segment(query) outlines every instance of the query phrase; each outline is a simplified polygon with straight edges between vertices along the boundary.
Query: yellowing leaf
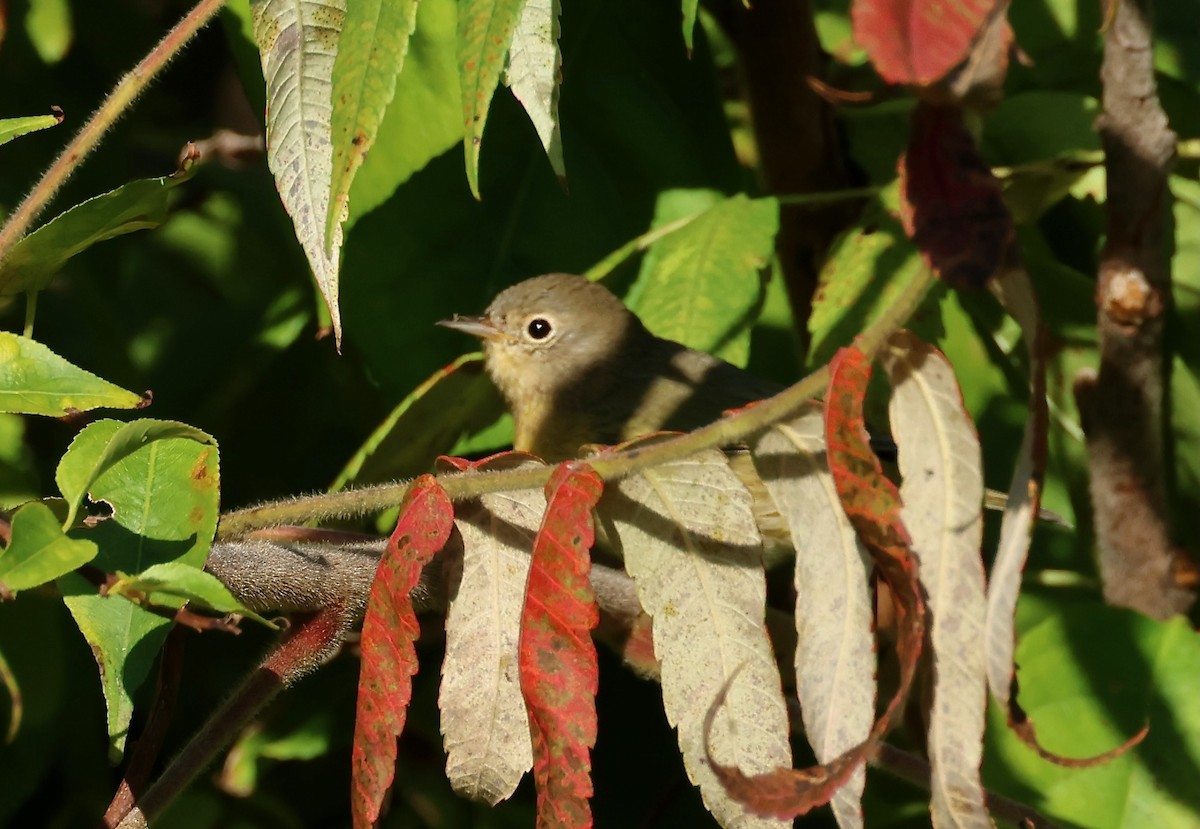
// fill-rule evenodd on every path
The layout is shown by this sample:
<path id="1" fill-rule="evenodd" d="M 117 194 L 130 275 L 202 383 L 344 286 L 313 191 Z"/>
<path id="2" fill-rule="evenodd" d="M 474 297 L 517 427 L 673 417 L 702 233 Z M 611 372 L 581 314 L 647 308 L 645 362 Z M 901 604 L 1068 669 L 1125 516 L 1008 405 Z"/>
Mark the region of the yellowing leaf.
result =
<path id="1" fill-rule="evenodd" d="M 504 80 L 530 117 L 546 152 L 552 168 L 561 181 L 566 178 L 558 116 L 559 76 L 561 55 L 558 44 L 559 30 L 560 0 L 526 0 L 513 33 Z"/>
<path id="2" fill-rule="evenodd" d="M 929 716 L 928 751 L 931 768 L 931 812 L 933 827 L 992 827 L 979 774 L 986 709 L 986 678 L 982 642 L 985 616 L 984 574 L 981 557 L 983 484 L 981 455 L 976 431 L 965 410 L 952 366 L 939 352 L 903 330 L 892 336 L 884 359 L 893 388 L 889 411 L 893 434 L 898 446 L 903 520 L 920 561 L 919 575 L 928 597 L 929 633 L 936 668 L 933 701 Z"/>
<path id="3" fill-rule="evenodd" d="M 480 149 L 489 108 L 503 69 L 504 61 L 524 0 L 463 0 L 459 4 L 458 31 L 459 69 L 464 111 L 464 141 L 467 177 L 472 194 L 479 199 L 479 167 Z"/>
<path id="4" fill-rule="evenodd" d="M 750 815 L 726 793 L 704 758 L 703 726 L 706 713 L 731 675 L 740 671 L 714 727 L 710 743 L 714 757 L 755 774 L 791 765 L 787 716 L 779 675 L 764 624 L 765 580 L 761 559 L 761 541 L 754 517 L 751 497 L 718 451 L 709 451 L 685 460 L 657 466 L 608 488 L 598 510 L 609 540 L 624 557 L 627 572 L 635 579 L 640 602 L 653 619 L 654 651 L 662 666 L 663 703 L 669 722 L 677 728 L 681 753 L 690 779 L 699 786 L 706 806 L 723 827 L 782 827 L 784 822 Z"/>
<path id="5" fill-rule="evenodd" d="M 528 715 L 518 672 L 518 651 L 521 617 L 530 565 L 530 550 L 547 504 L 542 488 L 490 494 L 457 506 L 455 522 L 463 542 L 462 574 L 446 617 L 446 647 L 439 701 L 447 761 L 446 775 L 457 792 L 493 804 L 510 796 L 533 761 Z M 496 469 L 541 465 L 527 456 L 501 456 L 476 468 Z"/>
<path id="6" fill-rule="evenodd" d="M 338 294 L 338 274 L 342 236 L 340 216 L 327 243 L 325 234 L 332 174 L 331 103 L 333 66 L 345 12 L 345 0 L 257 0 L 252 5 L 254 37 L 260 51 L 267 92 L 266 136 L 268 162 L 285 208 L 292 218 L 297 236 L 330 312 L 335 337 L 340 345 L 341 327 Z"/>
<path id="7" fill-rule="evenodd" d="M 796 684 L 806 734 L 819 762 L 828 763 L 868 738 L 873 723 L 876 693 L 873 618 L 868 580 L 869 557 L 841 505 L 826 459 L 823 414 L 815 402 L 790 421 L 780 423 L 757 439 L 753 449 L 754 464 L 787 522 L 796 549 L 795 570 L 797 647 L 795 661 Z M 859 767 L 833 798 L 830 804 L 841 829 L 863 826 L 861 798 L 865 782 L 865 769 Z"/>

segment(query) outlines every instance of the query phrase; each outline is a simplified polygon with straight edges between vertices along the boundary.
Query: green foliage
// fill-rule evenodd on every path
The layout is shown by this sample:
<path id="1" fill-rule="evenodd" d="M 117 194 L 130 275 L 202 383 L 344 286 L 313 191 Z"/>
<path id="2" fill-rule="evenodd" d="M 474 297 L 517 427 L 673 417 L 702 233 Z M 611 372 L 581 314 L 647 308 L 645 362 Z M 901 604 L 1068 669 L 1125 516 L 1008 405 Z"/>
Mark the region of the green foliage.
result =
<path id="1" fill-rule="evenodd" d="M 114 408 L 135 408 L 143 402 L 142 398 L 71 364 L 37 341 L 10 333 L 0 331 L 0 409 L 6 412 L 56 416 L 103 407 Z"/>

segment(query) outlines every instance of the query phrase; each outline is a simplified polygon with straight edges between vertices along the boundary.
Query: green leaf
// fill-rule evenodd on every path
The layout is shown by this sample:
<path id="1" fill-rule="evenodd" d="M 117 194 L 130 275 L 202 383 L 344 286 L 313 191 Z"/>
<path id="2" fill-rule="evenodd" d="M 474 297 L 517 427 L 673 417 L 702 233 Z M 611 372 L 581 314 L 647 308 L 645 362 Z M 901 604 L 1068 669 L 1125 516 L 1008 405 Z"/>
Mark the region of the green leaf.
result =
<path id="1" fill-rule="evenodd" d="M 236 613 L 254 620 L 268 627 L 275 628 L 273 623 L 239 603 L 229 590 L 215 575 L 180 561 L 172 561 L 153 565 L 136 575 L 122 575 L 108 589 L 108 596 L 146 594 L 152 603 L 177 605 L 178 601 L 164 601 L 167 597 L 188 602 L 219 613 Z"/>
<path id="2" fill-rule="evenodd" d="M 410 37 L 403 70 L 396 83 L 395 94 L 379 128 L 375 143 L 350 191 L 350 222 L 378 207 L 394 193 L 397 187 L 429 162 L 462 140 L 461 97 L 457 59 L 457 0 L 421 0 L 417 13 L 417 27 Z"/>
<path id="3" fill-rule="evenodd" d="M 405 398 L 376 429 L 339 474 L 331 489 L 337 491 L 352 483 L 359 485 L 414 476 L 429 469 L 437 455 L 449 451 L 463 432 L 476 431 L 491 423 L 504 406 L 495 388 L 482 371 L 482 358 L 477 352 L 464 356 L 436 372 Z"/>
<path id="4" fill-rule="evenodd" d="M 479 158 L 483 134 L 493 95 L 500 78 L 515 28 L 525 0 L 462 0 L 459 7 L 458 36 L 459 66 L 464 118 L 464 142 L 467 176 L 471 193 L 479 199 Z"/>
<path id="5" fill-rule="evenodd" d="M 293 222 L 297 238 L 307 258 L 317 284 L 328 307 L 335 338 L 340 348 L 339 269 L 343 235 L 339 224 L 344 217 L 339 213 L 332 236 L 326 240 L 326 220 L 330 212 L 330 186 L 332 178 L 331 103 L 333 66 L 345 12 L 345 0 L 258 0 L 252 3 L 254 38 L 260 51 L 267 90 L 266 156 L 282 201 Z"/>
<path id="6" fill-rule="evenodd" d="M 0 119 L 0 146 L 12 140 L 32 132 L 43 130 L 60 124 L 64 117 L 61 111 L 57 111 L 53 114 L 5 119 Z"/>
<path id="7" fill-rule="evenodd" d="M 744 367 L 749 355 L 750 331 L 764 297 L 763 270 L 771 258 L 778 224 L 778 203 L 773 199 L 750 199 L 741 194 L 717 202 L 677 231 L 657 242 L 649 251 L 629 302 L 653 333 L 717 355 Z M 661 223 L 695 211 L 695 207 L 712 201 L 712 191 L 669 191 L 660 197 L 655 223 Z"/>
<path id="8" fill-rule="evenodd" d="M 102 476 L 121 461 L 155 441 L 175 439 L 183 439 L 215 447 L 215 440 L 204 432 L 182 423 L 149 419 L 142 419 L 125 424 L 111 420 L 96 421 L 79 433 L 60 462 L 56 474 L 56 481 L 68 504 L 67 528 L 73 525 L 79 508 L 90 487 Z"/>
<path id="9" fill-rule="evenodd" d="M 19 509 L 12 518 L 12 541 L 0 554 L 0 583 L 12 591 L 28 589 L 51 581 L 72 571 L 95 558 L 98 550 L 95 542 L 69 537 L 64 534 L 59 521 L 49 507 L 39 502 L 32 502 Z"/>
<path id="10" fill-rule="evenodd" d="M 292 731 L 277 737 L 258 728 L 248 728 L 229 751 L 221 775 L 221 790 L 242 797 L 247 797 L 254 793 L 260 773 L 266 771 L 272 764 L 267 761 L 310 760 L 326 754 L 331 746 L 335 724 L 328 710 L 319 710 Z"/>
<path id="11" fill-rule="evenodd" d="M 133 181 L 107 193 L 89 199 L 61 214 L 19 241 L 0 265 L 0 297 L 13 296 L 25 290 L 35 291 L 43 289 L 67 260 L 97 243 L 135 231 L 157 227 L 166 220 L 174 195 L 171 191 L 194 175 L 197 166 L 191 164 L 171 176 Z"/>
<path id="12" fill-rule="evenodd" d="M 136 408 L 144 403 L 142 397 L 110 383 L 68 362 L 45 346 L 29 338 L 6 332 L 0 332 L 0 411 L 60 417 L 71 413 L 103 407 L 116 408 Z"/>
<path id="13" fill-rule="evenodd" d="M 151 612 L 123 598 L 99 596 L 96 587 L 79 575 L 69 573 L 57 581 L 68 609 L 91 649 L 99 667 L 102 690 L 106 701 L 109 742 L 109 759 L 115 763 L 121 759 L 133 711 L 133 695 L 149 676 L 157 655 L 171 627 L 171 620 Z"/>
<path id="14" fill-rule="evenodd" d="M 418 0 L 356 0 L 347 6 L 332 70 L 332 103 L 331 130 L 333 145 L 331 193 L 326 221 L 325 236 L 327 247 L 335 236 L 337 225 L 347 216 L 350 189 L 358 171 L 373 146 L 385 112 L 392 100 L 417 17 Z"/>
<path id="15" fill-rule="evenodd" d="M 218 511 L 218 455 L 211 438 L 188 426 L 162 421 L 138 421 L 128 424 L 102 419 L 81 430 L 60 463 L 56 478 L 69 500 L 76 504 L 84 493 L 110 506 L 113 514 L 86 534 L 100 548 L 94 564 L 105 571 L 141 573 L 156 564 L 175 561 L 201 567 L 216 527 Z M 96 656 L 108 710 L 110 753 L 117 757 L 122 752 L 135 692 L 147 676 L 170 621 L 122 598 L 97 596 L 95 586 L 72 574 L 58 580 L 68 607 Z M 167 596 L 168 605 L 183 603 Z"/>
<path id="16" fill-rule="evenodd" d="M 561 56 L 559 48 L 559 31 L 560 0 L 526 0 L 513 33 L 504 80 L 523 107 L 533 123 L 553 169 L 560 181 L 565 182 L 565 169 L 559 124 L 558 104 L 560 80 Z"/>
<path id="17" fill-rule="evenodd" d="M 47 64 L 56 64 L 66 55 L 74 36 L 71 12 L 68 0 L 30 0 L 29 10 L 25 18 L 25 29 L 31 43 L 43 62 Z"/>
<path id="18" fill-rule="evenodd" d="M 699 0 L 682 0 L 682 31 L 685 45 L 690 56 L 694 46 L 694 35 L 699 4 Z"/>
<path id="19" fill-rule="evenodd" d="M 1037 725 L 1040 743 L 1056 753 L 1085 757 L 1111 749 L 1148 724 L 1150 733 L 1137 749 L 1095 768 L 1073 769 L 1053 765 L 1034 754 L 1004 725 L 1004 713 L 994 709 L 989 733 L 988 784 L 1028 802 L 1048 817 L 1091 829 L 1196 827 L 1200 819 L 1200 716 L 1196 693 L 1197 667 L 1200 663 L 1200 638 L 1182 616 L 1166 623 L 1091 602 L 1051 602 L 1025 596 L 1020 614 L 1027 619 L 1034 604 L 1045 617 L 1023 632 L 1017 651 L 1022 706 Z"/>

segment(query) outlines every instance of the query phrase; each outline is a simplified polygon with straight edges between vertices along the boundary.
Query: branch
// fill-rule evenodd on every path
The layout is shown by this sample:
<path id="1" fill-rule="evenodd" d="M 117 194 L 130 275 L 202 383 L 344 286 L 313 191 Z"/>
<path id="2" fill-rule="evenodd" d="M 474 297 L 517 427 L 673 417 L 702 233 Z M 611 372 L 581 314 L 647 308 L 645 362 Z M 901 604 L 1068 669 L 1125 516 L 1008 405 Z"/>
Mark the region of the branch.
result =
<path id="1" fill-rule="evenodd" d="M 1092 500 L 1104 593 L 1109 603 L 1132 608 L 1159 619 L 1188 610 L 1196 595 L 1175 577 L 1186 560 L 1173 545 L 1168 517 L 1163 409 L 1163 383 L 1166 364 L 1162 350 L 1163 321 L 1170 302 L 1170 275 L 1164 233 L 1168 191 L 1167 180 L 1177 142 L 1157 97 L 1153 65 L 1152 0 L 1109 0 L 1117 5 L 1105 38 L 1102 71 L 1104 112 L 1097 121 L 1106 157 L 1108 192 L 1106 202 L 1107 239 L 1100 265 L 1097 292 L 1100 371 L 1079 373 L 1074 388 L 1087 440 Z"/>
<path id="2" fill-rule="evenodd" d="M 795 413 L 807 401 L 823 393 L 830 375 L 824 366 L 775 396 L 685 435 L 646 447 L 638 447 L 621 452 L 608 452 L 589 458 L 588 462 L 604 481 L 616 480 L 640 470 L 689 457 L 703 450 L 736 444 Z M 221 518 L 217 540 L 232 540 L 260 528 L 366 515 L 400 503 L 409 484 L 402 482 L 279 501 L 227 513 Z M 452 500 L 462 500 L 493 492 L 544 487 L 552 471 L 551 467 L 494 472 L 449 473 L 437 477 Z M 884 314 L 856 339 L 856 345 L 871 359 L 888 337 L 911 317 L 935 280 L 927 270 L 922 270 Z"/>

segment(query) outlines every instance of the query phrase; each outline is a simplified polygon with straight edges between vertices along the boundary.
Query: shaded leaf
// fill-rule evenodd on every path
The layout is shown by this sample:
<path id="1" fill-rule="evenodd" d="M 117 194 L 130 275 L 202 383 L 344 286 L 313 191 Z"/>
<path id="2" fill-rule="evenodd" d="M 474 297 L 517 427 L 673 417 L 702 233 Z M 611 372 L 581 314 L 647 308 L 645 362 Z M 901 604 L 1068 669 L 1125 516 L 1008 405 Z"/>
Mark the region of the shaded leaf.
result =
<path id="1" fill-rule="evenodd" d="M 60 124 L 65 118 L 60 110 L 51 114 L 34 116 L 0 119 L 0 145 L 32 132 L 43 130 Z"/>
<path id="2" fill-rule="evenodd" d="M 889 411 L 901 475 L 902 518 L 920 558 L 920 579 L 926 592 L 930 639 L 936 666 L 926 745 L 931 767 L 931 812 L 933 827 L 992 827 L 979 774 L 987 699 L 985 657 L 979 643 L 983 637 L 986 606 L 983 563 L 981 558 L 983 493 L 982 460 L 977 433 L 965 409 L 952 367 L 942 354 L 909 333 L 901 330 L 890 337 L 883 358 L 892 387 Z"/>
<path id="3" fill-rule="evenodd" d="M 330 489 L 336 491 L 351 483 L 362 484 L 393 480 L 417 474 L 429 468 L 432 459 L 452 446 L 461 434 L 479 429 L 493 421 L 503 402 L 494 386 L 484 373 L 481 354 L 471 353 L 436 371 L 402 400 L 372 433 L 339 474 Z"/>
<path id="4" fill-rule="evenodd" d="M 170 176 L 133 181 L 107 193 L 89 199 L 67 210 L 17 242 L 0 265 L 0 297 L 13 296 L 23 291 L 37 291 L 47 286 L 66 261 L 97 243 L 138 230 L 156 228 L 165 221 L 174 199 L 173 189 L 191 178 L 197 169 L 195 164 L 187 161 L 183 169 Z"/>
<path id="5" fill-rule="evenodd" d="M 699 0 L 682 0 L 682 29 L 684 42 L 689 54 L 692 54 L 694 43 L 694 36 L 699 3 Z"/>
<path id="6" fill-rule="evenodd" d="M 757 773 L 790 764 L 787 715 L 779 675 L 764 624 L 766 589 L 760 540 L 751 497 L 720 452 L 712 450 L 681 461 L 657 466 L 621 480 L 604 498 L 598 511 L 608 539 L 624 558 L 627 572 L 636 582 L 638 598 L 652 620 L 654 652 L 660 662 L 663 703 L 669 722 L 677 729 L 681 753 L 690 779 L 699 786 L 706 805 L 720 824 L 727 827 L 765 827 L 779 824 L 750 816 L 726 794 L 705 759 L 703 723 L 706 712 L 724 684 L 741 668 L 742 675 L 711 737 L 713 754 Z"/>
<path id="7" fill-rule="evenodd" d="M 268 163 L 285 209 L 292 218 L 298 240 L 305 253 L 318 286 L 328 306 L 336 341 L 340 344 L 341 325 L 338 295 L 338 276 L 342 238 L 340 213 L 330 238 L 326 239 L 326 218 L 329 213 L 333 158 L 331 138 L 332 73 L 345 11 L 345 0 L 256 0 L 252 4 L 254 38 L 260 51 L 267 92 L 266 138 Z"/>
<path id="8" fill-rule="evenodd" d="M 533 123 L 555 174 L 564 182 L 566 174 L 559 125 L 558 106 L 561 60 L 559 37 L 560 0 L 525 0 L 512 35 L 504 80 L 523 107 Z"/>
<path id="9" fill-rule="evenodd" d="M 72 538 L 65 535 L 58 519 L 47 505 L 33 501 L 21 507 L 12 517 L 12 540 L 0 553 L 0 585 L 12 591 L 19 591 L 40 585 L 53 580 L 92 560 L 97 554 L 96 544 L 87 540 Z"/>
<path id="10" fill-rule="evenodd" d="M 397 739 L 402 732 L 411 695 L 411 678 L 418 669 L 414 642 L 420 631 L 409 594 L 418 583 L 423 569 L 449 539 L 453 523 L 453 509 L 450 500 L 432 476 L 425 475 L 412 482 L 401 506 L 398 522 L 378 566 L 368 600 L 361 641 L 362 656 L 352 754 L 351 802 L 354 825 L 365 829 L 377 821 L 383 799 L 394 777 Z"/>
<path id="11" fill-rule="evenodd" d="M 446 645 L 439 699 L 442 731 L 447 754 L 446 773 L 456 792 L 493 804 L 510 796 L 533 761 L 528 712 L 521 691 L 519 668 L 519 638 L 534 539 L 546 508 L 546 497 L 540 489 L 489 494 L 456 506 L 455 522 L 462 539 L 462 573 L 446 615 Z M 542 465 L 537 459 L 516 452 L 473 463 L 457 462 L 458 468 L 481 471 Z"/>
<path id="12" fill-rule="evenodd" d="M 867 552 L 842 508 L 825 454 L 824 421 L 819 404 L 812 403 L 791 420 L 778 423 L 752 444 L 754 462 L 774 501 L 787 521 L 796 550 L 794 584 L 796 589 L 795 622 L 797 637 L 795 680 L 806 735 L 818 761 L 824 764 L 867 739 L 874 721 L 876 686 L 875 644 Z M 865 780 L 865 769 L 859 768 L 836 793 L 830 803 L 841 829 L 863 826 L 861 798 Z"/>
<path id="13" fill-rule="evenodd" d="M 458 44 L 459 68 L 464 120 L 464 142 L 467 178 L 472 194 L 479 199 L 479 162 L 481 143 L 492 98 L 504 67 L 504 62 L 525 0 L 463 0 L 459 3 Z"/>
<path id="14" fill-rule="evenodd" d="M 718 202 L 675 232 L 656 242 L 647 255 L 630 299 L 630 306 L 657 335 L 744 365 L 748 357 L 750 330 L 764 296 L 763 270 L 772 256 L 778 224 L 778 203 L 773 199 L 750 199 L 740 194 Z M 659 210 L 661 215 L 666 195 L 691 196 L 691 191 L 673 191 L 660 197 Z"/>
<path id="15" fill-rule="evenodd" d="M 855 40 L 865 48 L 879 74 L 890 83 L 923 86 L 937 81 L 964 59 L 980 28 L 1000 0 L 899 0 L 855 0 L 851 9 Z"/>
<path id="16" fill-rule="evenodd" d="M 982 287 L 1004 264 L 1014 240 L 1014 225 L 1002 198 L 1000 184 L 979 153 L 973 138 L 966 130 L 961 110 L 922 103 L 913 112 L 912 138 L 898 168 L 901 187 L 901 217 L 906 231 L 936 275 L 954 287 Z"/>
<path id="17" fill-rule="evenodd" d="M 141 396 L 125 390 L 73 365 L 37 341 L 8 332 L 0 332 L 0 411 L 53 416 L 57 417 L 102 407 L 115 408 L 135 408 L 145 403 Z"/>
<path id="18" fill-rule="evenodd" d="M 78 434 L 56 469 L 56 482 L 68 505 L 68 513 L 63 528 L 69 528 L 74 524 L 79 509 L 90 487 L 111 468 L 135 452 L 159 440 L 182 439 L 215 447 L 215 440 L 203 431 L 179 422 L 148 419 L 140 419 L 129 423 L 107 420 L 96 422 Z"/>
<path id="19" fill-rule="evenodd" d="M 830 364 L 831 377 L 826 397 L 825 428 L 828 462 L 845 512 L 872 556 L 876 568 L 890 590 L 895 607 L 899 666 L 898 688 L 866 740 L 821 766 L 808 769 L 779 768 L 764 774 L 746 774 L 737 767 L 716 763 L 707 744 L 707 734 L 730 689 L 737 686 L 730 677 L 706 716 L 705 729 L 709 761 L 727 791 L 754 812 L 784 818 L 799 816 L 829 801 L 835 793 L 870 756 L 906 700 L 911 687 L 924 636 L 924 605 L 916 575 L 917 563 L 910 550 L 908 534 L 900 518 L 900 501 L 895 486 L 883 476 L 878 458 L 871 449 L 862 414 L 862 403 L 870 376 L 870 366 L 864 354 L 856 348 L 842 348 Z"/>
<path id="20" fill-rule="evenodd" d="M 73 39 L 73 30 L 71 10 L 68 0 L 30 0 L 29 9 L 25 17 L 25 29 L 30 41 L 41 60 L 47 64 L 57 64 L 66 54 Z"/>
<path id="21" fill-rule="evenodd" d="M 332 110 L 330 120 L 332 147 L 332 175 L 325 231 L 326 247 L 336 237 L 338 225 L 347 217 L 350 188 L 357 173 L 374 143 L 386 110 L 393 98 L 397 78 L 405 61 L 410 37 L 415 27 L 419 0 L 356 0 L 346 6 L 331 74 Z"/>
<path id="22" fill-rule="evenodd" d="M 577 461 L 558 465 L 546 486 L 547 509 L 533 546 L 528 587 L 521 615 L 519 661 L 521 688 L 527 701 L 534 760 L 534 778 L 538 793 L 537 828 L 593 826 L 589 800 L 592 795 L 590 752 L 595 743 L 597 728 L 595 698 L 598 687 L 597 655 L 590 633 L 599 621 L 599 613 L 588 575 L 591 565 L 589 552 L 594 540 L 592 512 L 603 491 L 603 482 L 590 467 Z"/>
<path id="23" fill-rule="evenodd" d="M 140 594 L 148 596 L 151 602 L 177 604 L 181 600 L 220 613 L 235 613 L 247 617 L 274 629 L 276 625 L 238 602 L 226 586 L 214 575 L 196 567 L 179 561 L 158 563 L 135 575 L 122 575 L 107 588 L 108 596 L 124 595 L 132 598 Z"/>

